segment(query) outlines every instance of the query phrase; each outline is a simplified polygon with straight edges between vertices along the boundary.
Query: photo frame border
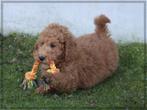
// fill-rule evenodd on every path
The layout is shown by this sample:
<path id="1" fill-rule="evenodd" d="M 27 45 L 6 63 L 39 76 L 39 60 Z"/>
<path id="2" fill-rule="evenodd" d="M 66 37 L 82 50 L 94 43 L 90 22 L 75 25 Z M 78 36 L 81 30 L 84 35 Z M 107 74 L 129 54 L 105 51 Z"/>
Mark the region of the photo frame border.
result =
<path id="1" fill-rule="evenodd" d="M 141 4 L 139 3 L 145 4 L 143 5 L 144 7 L 144 43 L 143 41 L 144 45 L 144 102 L 143 107 L 139 108 L 141 107 L 128 107 L 131 109 L 136 108 L 141 109 L 145 109 L 147 105 L 146 106 L 147 97 L 146 93 L 147 94 L 146 88 L 147 90 L 147 81 L 146 83 L 147 79 L 147 48 L 146 39 L 147 41 L 146 34 L 146 1 L 144 1 L 146 0 L 142 1 L 137 0 L 139 1 L 134 0 L 136 1 L 129 0 L 131 1 L 122 1 L 124 0 L 118 1 L 101 1 L 103 0 L 99 1 L 93 0 L 92 1 L 88 0 L 89 1 L 82 1 L 84 0 L 80 1 L 81 0 L 75 1 L 76 0 L 70 1 L 66 1 L 68 0 L 64 1 L 58 0 L 46 1 L 42 0 L 44 1 L 39 0 L 41 1 L 36 0 L 38 1 L 33 0 L 27 1 L 28 0 L 24 1 L 26 0 L 21 1 L 21 0 L 20 1 L 14 0 L 7 0 L 3 1 L 3 0 L 1 2 L 1 32 L 0 37 L 2 37 L 1 40 L 1 62 L 0 67 L 1 71 L 0 72 L 1 72 L 0 76 L 2 80 L 3 78 L 4 73 L 3 68 L 3 37 L 4 39 L 3 32 L 3 25 L 4 27 L 3 20 L 3 14 L 4 14 L 3 10 L 3 6 L 4 4 L 13 3 L 137 3 Z M 90 109 L 94 108 L 105 109 L 110 109 L 114 108 L 119 109 L 125 109 L 125 107 L 101 107 L 95 106 L 97 107 L 10 107 L 9 109 L 67 109 L 65 108 L 70 109 Z M 1 98 L 0 103 L 1 101 L 0 108 L 3 109 L 7 109 L 3 105 L 4 97 L 3 99 L 4 93 L 4 89 L 3 91 L 4 85 L 3 87 L 3 82 L 4 81 L 0 80 L 1 92 Z"/>

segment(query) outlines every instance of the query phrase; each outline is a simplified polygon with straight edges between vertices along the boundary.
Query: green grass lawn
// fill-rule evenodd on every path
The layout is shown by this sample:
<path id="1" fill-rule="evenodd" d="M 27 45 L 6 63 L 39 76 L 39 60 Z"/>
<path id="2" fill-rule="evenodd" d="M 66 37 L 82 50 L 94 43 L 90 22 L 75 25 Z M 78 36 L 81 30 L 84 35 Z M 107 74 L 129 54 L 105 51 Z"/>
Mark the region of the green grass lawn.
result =
<path id="1" fill-rule="evenodd" d="M 144 43 L 119 43 L 118 46 L 120 55 L 120 60 L 118 69 L 113 76 L 109 78 L 105 81 L 103 83 L 99 84 L 92 88 L 87 90 L 79 90 L 70 94 L 56 94 L 40 95 L 35 93 L 34 90 L 30 90 L 24 91 L 20 88 L 19 89 L 19 84 L 21 84 L 25 72 L 31 70 L 33 62 L 32 52 L 33 46 L 38 36 L 33 36 L 26 34 L 20 34 L 12 33 L 3 39 L 3 45 L 3 65 L 1 69 L 3 69 L 3 78 L 0 79 L 3 83 L 3 107 L 10 109 L 10 108 L 33 107 L 39 108 L 46 107 L 71 107 L 69 108 L 76 107 L 76 108 L 83 107 L 90 107 L 111 108 L 119 107 L 126 108 L 133 107 L 135 109 L 135 107 L 139 108 L 144 106 L 144 49 Z M 2 63 L 0 60 L 0 67 Z M 2 90 L 2 86 L 0 89 Z M 0 98 L 2 98 L 2 94 L 1 96 Z"/>

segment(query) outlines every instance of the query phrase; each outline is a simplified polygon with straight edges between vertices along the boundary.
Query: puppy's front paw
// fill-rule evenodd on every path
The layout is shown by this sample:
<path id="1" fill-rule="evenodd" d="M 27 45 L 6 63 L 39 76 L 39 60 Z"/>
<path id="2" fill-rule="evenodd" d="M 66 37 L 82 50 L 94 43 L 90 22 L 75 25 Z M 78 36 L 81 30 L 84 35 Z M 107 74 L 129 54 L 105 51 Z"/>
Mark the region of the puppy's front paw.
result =
<path id="1" fill-rule="evenodd" d="M 44 85 L 39 86 L 36 90 L 36 93 L 43 94 L 45 94 L 49 92 L 50 88 L 50 86 L 46 84 Z"/>

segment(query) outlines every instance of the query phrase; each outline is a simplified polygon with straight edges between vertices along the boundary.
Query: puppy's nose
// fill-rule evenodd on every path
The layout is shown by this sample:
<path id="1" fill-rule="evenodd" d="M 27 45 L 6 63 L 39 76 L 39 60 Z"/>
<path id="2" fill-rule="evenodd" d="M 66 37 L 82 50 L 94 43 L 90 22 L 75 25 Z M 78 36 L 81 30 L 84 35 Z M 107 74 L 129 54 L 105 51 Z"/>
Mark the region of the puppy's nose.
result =
<path id="1" fill-rule="evenodd" d="M 39 58 L 42 62 L 45 58 L 44 56 L 39 56 Z"/>

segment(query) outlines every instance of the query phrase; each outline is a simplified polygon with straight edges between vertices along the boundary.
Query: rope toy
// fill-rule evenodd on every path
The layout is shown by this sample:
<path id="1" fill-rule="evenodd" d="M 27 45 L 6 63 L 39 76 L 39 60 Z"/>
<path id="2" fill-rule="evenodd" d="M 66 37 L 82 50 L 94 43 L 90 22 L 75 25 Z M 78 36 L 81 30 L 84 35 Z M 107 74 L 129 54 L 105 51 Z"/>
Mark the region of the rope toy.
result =
<path id="1" fill-rule="evenodd" d="M 23 87 L 24 90 L 28 88 L 30 89 L 31 88 L 35 85 L 36 87 L 36 84 L 34 80 L 37 78 L 37 74 L 36 76 L 38 68 L 41 62 L 37 60 L 34 62 L 34 63 L 31 71 L 25 73 L 25 77 L 21 85 L 19 86 Z M 56 68 L 54 61 L 51 61 L 49 64 L 49 69 L 46 71 L 50 74 L 54 74 L 59 72 L 59 70 L 60 69 Z"/>
<path id="2" fill-rule="evenodd" d="M 54 62 L 52 60 L 50 64 L 50 69 L 47 70 L 48 73 L 54 74 L 59 72 L 59 71 L 58 67 L 57 69 Z"/>

